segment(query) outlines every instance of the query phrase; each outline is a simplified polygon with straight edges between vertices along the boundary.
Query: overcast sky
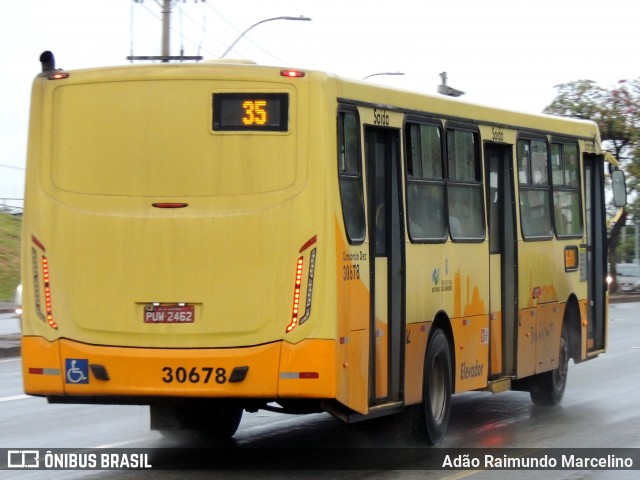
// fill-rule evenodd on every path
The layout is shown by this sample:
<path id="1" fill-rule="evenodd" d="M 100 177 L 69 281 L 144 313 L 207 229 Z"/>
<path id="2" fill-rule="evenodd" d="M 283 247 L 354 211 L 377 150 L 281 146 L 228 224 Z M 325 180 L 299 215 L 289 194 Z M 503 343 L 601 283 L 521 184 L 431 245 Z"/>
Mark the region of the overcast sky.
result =
<path id="1" fill-rule="evenodd" d="M 625 0 L 391 0 L 209 0 L 205 2 L 174 0 L 171 37 L 171 54 L 199 55 L 217 59 L 244 29 L 261 20 L 283 15 L 312 17 L 312 21 L 274 21 L 259 25 L 240 41 L 228 57 L 251 59 L 259 63 L 327 70 L 347 77 L 360 78 L 379 72 L 403 72 L 404 76 L 376 76 L 369 80 L 406 89 L 435 93 L 442 71 L 448 72 L 448 85 L 466 92 L 464 100 L 537 113 L 555 98 L 554 85 L 580 79 L 590 79 L 609 89 L 619 80 L 640 77 L 640 2 Z M 126 55 L 159 55 L 161 47 L 161 9 L 155 0 L 136 3 L 131 0 L 20 0 L 6 3 L 0 16 L 0 50 L 2 61 L 0 97 L 0 197 L 22 196 L 27 137 L 30 88 L 33 77 L 39 72 L 39 54 L 45 50 L 53 50 L 59 68 L 72 69 L 127 63 Z"/>

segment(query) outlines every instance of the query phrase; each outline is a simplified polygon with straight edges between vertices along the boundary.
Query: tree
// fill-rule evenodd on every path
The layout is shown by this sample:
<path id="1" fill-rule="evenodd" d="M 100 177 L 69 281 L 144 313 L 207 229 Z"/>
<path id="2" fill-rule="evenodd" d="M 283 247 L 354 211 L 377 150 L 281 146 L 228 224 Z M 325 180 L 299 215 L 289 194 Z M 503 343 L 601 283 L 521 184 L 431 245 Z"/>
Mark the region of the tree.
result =
<path id="1" fill-rule="evenodd" d="M 640 175 L 640 78 L 632 80 L 622 80 L 610 90 L 601 87 L 591 80 L 580 80 L 556 86 L 559 94 L 552 103 L 544 109 L 544 113 L 595 121 L 599 127 L 604 148 L 616 157 L 627 174 L 628 193 L 637 192 Z M 625 210 L 616 225 L 611 228 L 609 235 L 609 249 L 608 256 L 612 275 L 615 279 L 616 249 L 621 228 L 625 225 L 628 212 L 640 212 L 640 204 L 637 199 L 634 204 Z M 616 291 L 615 280 L 611 290 Z"/>

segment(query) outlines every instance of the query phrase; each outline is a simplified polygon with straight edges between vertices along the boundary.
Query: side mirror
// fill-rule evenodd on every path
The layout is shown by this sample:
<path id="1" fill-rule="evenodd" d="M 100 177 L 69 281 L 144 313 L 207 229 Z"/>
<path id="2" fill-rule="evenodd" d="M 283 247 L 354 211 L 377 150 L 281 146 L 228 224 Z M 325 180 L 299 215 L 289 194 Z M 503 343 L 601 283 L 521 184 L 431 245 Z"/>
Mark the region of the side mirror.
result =
<path id="1" fill-rule="evenodd" d="M 613 197 L 614 205 L 617 207 L 624 207 L 627 203 L 626 182 L 623 170 L 613 170 L 611 173 L 612 185 Z"/>

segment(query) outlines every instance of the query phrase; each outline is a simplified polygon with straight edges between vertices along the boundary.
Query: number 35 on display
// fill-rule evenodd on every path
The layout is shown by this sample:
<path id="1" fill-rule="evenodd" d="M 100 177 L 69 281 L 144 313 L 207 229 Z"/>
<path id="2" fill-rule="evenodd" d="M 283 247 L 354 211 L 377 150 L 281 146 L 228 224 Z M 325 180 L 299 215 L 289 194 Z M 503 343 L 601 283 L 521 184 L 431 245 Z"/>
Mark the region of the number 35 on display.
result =
<path id="1" fill-rule="evenodd" d="M 246 125 L 265 125 L 267 121 L 267 112 L 264 108 L 267 104 L 266 100 L 248 100 L 243 102 L 242 106 L 245 110 L 246 116 L 242 118 L 243 124 Z"/>

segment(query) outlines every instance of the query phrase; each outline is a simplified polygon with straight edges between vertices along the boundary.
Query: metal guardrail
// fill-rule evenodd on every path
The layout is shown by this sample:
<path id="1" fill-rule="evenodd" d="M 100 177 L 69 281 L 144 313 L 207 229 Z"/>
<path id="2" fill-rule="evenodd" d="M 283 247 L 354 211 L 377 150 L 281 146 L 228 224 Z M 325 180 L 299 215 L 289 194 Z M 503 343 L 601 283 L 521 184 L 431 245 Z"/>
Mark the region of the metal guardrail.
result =
<path id="1" fill-rule="evenodd" d="M 5 198 L 0 197 L 0 213 L 7 213 L 13 215 L 22 215 L 24 208 L 24 199 L 20 198 L 15 198 L 3 197 Z"/>
<path id="2" fill-rule="evenodd" d="M 16 307 L 14 303 L 12 302 L 0 302 L 0 313 L 15 313 L 15 309 Z"/>

